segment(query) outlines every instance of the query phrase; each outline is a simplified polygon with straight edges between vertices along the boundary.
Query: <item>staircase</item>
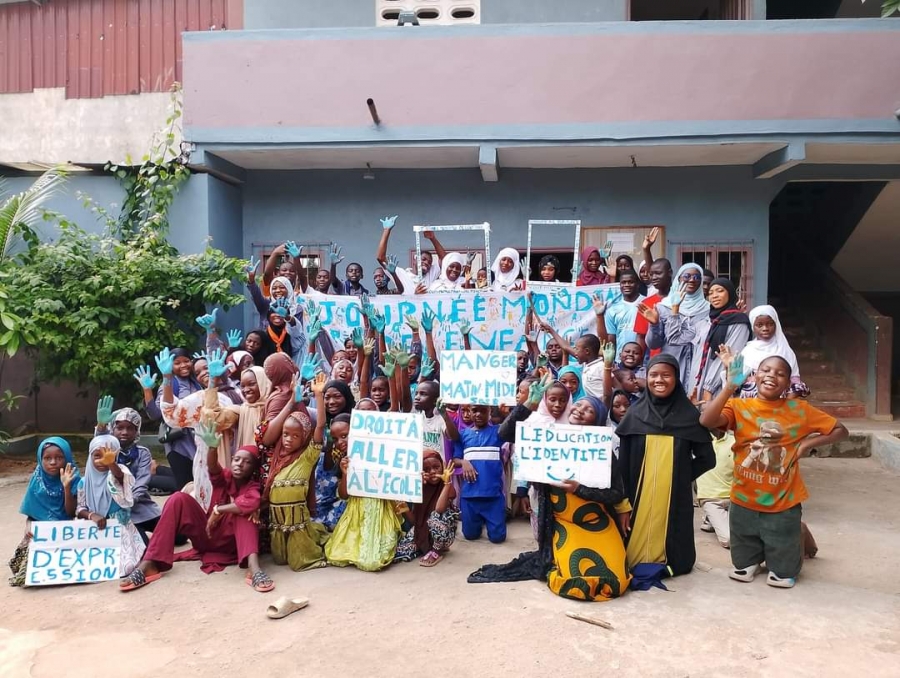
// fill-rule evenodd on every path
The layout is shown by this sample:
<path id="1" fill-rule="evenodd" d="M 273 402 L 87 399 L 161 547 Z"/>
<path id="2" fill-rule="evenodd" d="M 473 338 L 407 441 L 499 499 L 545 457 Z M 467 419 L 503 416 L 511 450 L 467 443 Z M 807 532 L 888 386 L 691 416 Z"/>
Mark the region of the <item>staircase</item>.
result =
<path id="1" fill-rule="evenodd" d="M 805 324 L 803 316 L 792 309 L 777 306 L 783 330 L 797 357 L 801 378 L 811 390 L 809 403 L 839 419 L 863 419 L 867 416 L 865 403 L 857 399 L 856 390 L 823 348 L 818 338 L 818 331 Z"/>

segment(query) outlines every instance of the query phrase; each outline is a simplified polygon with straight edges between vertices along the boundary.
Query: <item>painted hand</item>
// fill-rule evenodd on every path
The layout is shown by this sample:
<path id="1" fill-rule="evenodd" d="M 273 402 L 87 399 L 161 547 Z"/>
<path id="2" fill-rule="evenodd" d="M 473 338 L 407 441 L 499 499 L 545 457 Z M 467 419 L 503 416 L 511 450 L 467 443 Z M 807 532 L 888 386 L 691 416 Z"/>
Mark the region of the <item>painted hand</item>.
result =
<path id="1" fill-rule="evenodd" d="M 317 357 L 308 353 L 301 367 L 301 377 L 304 381 L 308 381 L 314 378 L 319 368 L 319 361 Z"/>
<path id="2" fill-rule="evenodd" d="M 238 348 L 243 340 L 243 336 L 241 332 L 237 329 L 233 329 L 228 332 L 226 336 L 229 348 Z"/>
<path id="3" fill-rule="evenodd" d="M 275 311 L 278 315 L 286 320 L 290 318 L 289 302 L 285 297 L 271 300 L 270 308 Z"/>
<path id="4" fill-rule="evenodd" d="M 362 349 L 365 356 L 371 356 L 374 352 L 376 344 L 374 338 L 370 338 L 365 339 Z"/>
<path id="5" fill-rule="evenodd" d="M 156 383 L 157 375 L 151 373 L 151 369 L 148 365 L 144 365 L 137 368 L 133 375 L 136 380 L 138 381 L 142 388 L 152 390 Z"/>
<path id="6" fill-rule="evenodd" d="M 419 321 L 412 315 L 407 315 L 405 318 L 406 323 L 414 333 L 418 333 L 420 326 Z"/>
<path id="7" fill-rule="evenodd" d="M 307 331 L 307 334 L 309 343 L 314 343 L 321 332 L 323 328 L 321 320 L 317 317 L 310 325 Z"/>
<path id="8" fill-rule="evenodd" d="M 386 325 L 386 320 L 385 316 L 376 309 L 370 319 L 370 322 L 373 329 L 378 333 L 383 333 Z"/>
<path id="9" fill-rule="evenodd" d="M 97 423 L 103 425 L 107 425 L 113 420 L 113 398 L 110 396 L 102 396 L 98 401 L 96 413 Z"/>
<path id="10" fill-rule="evenodd" d="M 244 272 L 248 274 L 248 276 L 255 276 L 258 270 L 259 265 L 260 261 L 251 256 L 247 264 L 243 268 Z"/>
<path id="11" fill-rule="evenodd" d="M 422 359 L 420 371 L 420 375 L 425 378 L 430 377 L 434 372 L 436 366 L 433 360 L 428 355 L 424 355 Z"/>
<path id="12" fill-rule="evenodd" d="M 393 215 L 395 216 L 381 218 L 380 220 L 383 230 L 389 230 L 393 228 L 398 217 L 398 215 Z"/>
<path id="13" fill-rule="evenodd" d="M 442 415 L 446 413 L 447 408 L 446 404 L 441 397 L 438 397 L 435 404 L 435 411 Z"/>
<path id="14" fill-rule="evenodd" d="M 360 296 L 359 300 L 361 312 L 365 317 L 370 318 L 375 309 L 372 303 L 368 294 L 363 293 Z"/>
<path id="15" fill-rule="evenodd" d="M 545 393 L 550 387 L 552 383 L 551 375 L 546 375 L 542 380 L 533 382 L 529 387 L 529 404 L 537 407 L 543 398 Z"/>
<path id="16" fill-rule="evenodd" d="M 390 379 L 393 378 L 395 372 L 396 366 L 395 360 L 392 354 L 389 353 L 384 356 L 384 364 L 380 366 L 380 369 L 383 374 Z"/>
<path id="17" fill-rule="evenodd" d="M 683 301 L 686 293 L 686 286 L 683 282 L 677 289 L 673 289 L 670 294 L 671 300 L 671 306 L 673 310 L 677 310 L 677 309 Z"/>
<path id="18" fill-rule="evenodd" d="M 465 336 L 470 334 L 472 329 L 470 324 L 467 319 L 462 319 L 459 323 L 458 327 L 461 334 Z"/>
<path id="19" fill-rule="evenodd" d="M 308 298 L 306 305 L 306 314 L 309 321 L 312 322 L 319 317 L 320 310 L 317 306 L 312 298 Z"/>
<path id="20" fill-rule="evenodd" d="M 599 316 L 604 315 L 607 309 L 607 304 L 604 300 L 601 294 L 598 292 L 593 295 L 592 299 L 592 303 L 595 314 Z"/>
<path id="21" fill-rule="evenodd" d="M 396 364 L 405 369 L 408 367 L 412 357 L 406 350 L 401 348 L 397 352 L 395 355 Z"/>
<path id="22" fill-rule="evenodd" d="M 225 352 L 220 349 L 216 349 L 212 353 L 205 356 L 207 363 L 210 380 L 220 377 L 225 374 L 226 370 L 225 360 L 226 356 Z"/>
<path id="23" fill-rule="evenodd" d="M 732 359 L 727 369 L 727 375 L 728 385 L 735 390 L 743 386 L 747 379 L 749 374 L 744 371 L 744 359 L 742 355 L 738 355 Z"/>
<path id="24" fill-rule="evenodd" d="M 218 308 L 214 308 L 211 313 L 200 316 L 196 318 L 196 322 L 208 332 L 210 332 L 216 322 Z"/>
<path id="25" fill-rule="evenodd" d="M 611 240 L 608 240 L 600 252 L 599 252 L 601 257 L 604 261 L 608 262 L 612 254 L 613 244 Z"/>
<path id="26" fill-rule="evenodd" d="M 342 247 L 339 247 L 337 244 L 333 243 L 330 250 L 328 254 L 329 259 L 332 265 L 338 265 L 344 260 L 344 256 L 342 254 Z"/>
<path id="27" fill-rule="evenodd" d="M 299 403 L 303 402 L 304 396 L 304 385 L 301 379 L 298 379 L 296 373 L 291 382 L 291 387 L 294 394 L 294 402 Z"/>
<path id="28" fill-rule="evenodd" d="M 399 265 L 399 261 L 398 257 L 394 255 L 387 256 L 387 259 L 385 265 L 389 273 L 393 274 L 396 270 Z"/>
<path id="29" fill-rule="evenodd" d="M 433 312 L 426 308 L 423 312 L 421 318 L 421 325 L 423 330 L 427 333 L 431 333 L 433 328 L 434 322 L 436 317 Z"/>
<path id="30" fill-rule="evenodd" d="M 549 363 L 549 357 L 546 353 L 542 352 L 538 356 L 536 363 L 536 366 L 540 368 L 546 368 Z"/>
<path id="31" fill-rule="evenodd" d="M 198 423 L 194 429 L 196 435 L 210 448 L 218 447 L 221 437 L 215 430 L 215 422 L 211 419 L 206 419 Z"/>
<path id="32" fill-rule="evenodd" d="M 611 342 L 606 342 L 602 347 L 602 352 L 604 363 L 607 365 L 613 365 L 615 358 L 615 344 Z"/>
<path id="33" fill-rule="evenodd" d="M 303 247 L 298 245 L 293 241 L 287 241 L 284 245 L 286 252 L 293 258 L 299 258 L 302 254 Z"/>
<path id="34" fill-rule="evenodd" d="M 444 469 L 441 474 L 441 479 L 445 485 L 449 484 L 451 483 L 455 468 L 453 464 L 448 464 Z"/>
<path id="35" fill-rule="evenodd" d="M 168 348 L 164 348 L 155 358 L 156 365 L 160 372 L 164 377 L 171 376 L 173 369 L 174 357 Z"/>

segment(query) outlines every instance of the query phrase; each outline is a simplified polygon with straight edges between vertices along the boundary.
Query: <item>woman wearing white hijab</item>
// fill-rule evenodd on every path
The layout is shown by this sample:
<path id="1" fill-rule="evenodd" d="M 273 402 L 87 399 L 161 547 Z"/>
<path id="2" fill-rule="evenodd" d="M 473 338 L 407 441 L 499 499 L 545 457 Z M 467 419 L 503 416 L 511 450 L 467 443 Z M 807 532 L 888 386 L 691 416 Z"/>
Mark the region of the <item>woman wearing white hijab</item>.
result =
<path id="1" fill-rule="evenodd" d="M 680 367 L 681 384 L 695 385 L 700 368 L 704 342 L 710 328 L 709 305 L 703 294 L 702 284 L 703 268 L 695 263 L 688 263 L 679 268 L 670 293 L 652 309 L 640 302 L 637 309 L 648 322 L 646 341 L 648 348 L 675 357 Z"/>
<path id="2" fill-rule="evenodd" d="M 440 275 L 428 288 L 428 292 L 445 292 L 454 291 L 462 288 L 465 282 L 462 273 L 467 263 L 466 256 L 458 252 L 449 252 L 442 259 Z"/>
<path id="3" fill-rule="evenodd" d="M 494 279 L 492 286 L 492 290 L 496 292 L 503 292 L 514 291 L 523 289 L 523 281 L 519 278 L 521 271 L 518 251 L 513 248 L 503 248 L 497 255 L 491 267 Z"/>
<path id="4" fill-rule="evenodd" d="M 761 362 L 769 357 L 777 356 L 786 360 L 791 365 L 791 384 L 786 397 L 808 397 L 810 390 L 801 379 L 798 362 L 796 356 L 783 332 L 777 311 L 771 305 L 761 305 L 751 310 L 749 316 L 754 338 L 746 344 L 740 354 L 744 360 L 744 369 L 750 376 L 743 386 L 739 395 L 743 398 L 751 398 L 757 395 L 756 383 L 753 377 Z"/>

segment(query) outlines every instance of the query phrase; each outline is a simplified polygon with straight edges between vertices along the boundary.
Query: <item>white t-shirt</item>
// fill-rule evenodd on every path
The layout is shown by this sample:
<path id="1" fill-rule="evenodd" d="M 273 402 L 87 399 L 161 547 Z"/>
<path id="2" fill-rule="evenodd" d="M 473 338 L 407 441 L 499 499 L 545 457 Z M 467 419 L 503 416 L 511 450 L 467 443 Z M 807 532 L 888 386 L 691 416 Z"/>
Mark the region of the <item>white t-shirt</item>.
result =
<path id="1" fill-rule="evenodd" d="M 424 450 L 433 450 L 439 453 L 443 458 L 444 452 L 444 441 L 447 429 L 443 417 L 436 413 L 431 417 L 424 416 L 423 437 L 423 446 Z"/>

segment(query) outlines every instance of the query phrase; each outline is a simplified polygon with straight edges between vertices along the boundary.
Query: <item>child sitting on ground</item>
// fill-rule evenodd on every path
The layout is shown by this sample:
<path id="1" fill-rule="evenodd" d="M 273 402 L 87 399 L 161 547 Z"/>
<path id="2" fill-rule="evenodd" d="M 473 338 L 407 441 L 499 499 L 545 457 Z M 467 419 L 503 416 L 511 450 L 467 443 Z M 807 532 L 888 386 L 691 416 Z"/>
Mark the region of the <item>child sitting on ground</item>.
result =
<path id="1" fill-rule="evenodd" d="M 716 456 L 716 466 L 696 479 L 697 497 L 704 515 L 700 530 L 710 533 L 714 531 L 721 546 L 726 549 L 730 547 L 729 521 L 730 496 L 733 483 L 733 457 L 732 448 L 735 443 L 734 435 L 729 431 L 711 430 L 713 437 L 713 446 Z"/>
<path id="2" fill-rule="evenodd" d="M 734 478 L 729 515 L 731 554 L 734 568 L 729 577 L 742 582 L 751 582 L 764 560 L 769 571 L 767 582 L 772 587 L 792 588 L 803 564 L 802 504 L 809 496 L 799 471 L 798 460 L 810 454 L 816 446 L 835 443 L 848 438 L 848 430 L 834 418 L 801 400 L 786 400 L 781 397 L 789 389 L 792 369 L 789 362 L 780 356 L 773 356 L 761 361 L 756 374 L 758 397 L 745 399 L 731 397 L 746 381 L 742 356 L 735 357 L 723 344 L 718 355 L 727 369 L 726 385 L 701 414 L 700 423 L 706 427 L 731 430 L 735 432 L 734 459 Z"/>
<path id="3" fill-rule="evenodd" d="M 454 462 L 464 470 L 460 504 L 463 534 L 467 540 L 479 539 L 486 524 L 488 539 L 495 544 L 506 540 L 506 501 L 503 483 L 503 465 L 500 454 L 502 443 L 498 433 L 498 426 L 489 423 L 490 407 L 483 405 L 470 405 L 472 422 L 470 427 L 460 431 L 460 442 L 454 451 Z"/>
<path id="4" fill-rule="evenodd" d="M 460 515 L 459 510 L 453 503 L 456 493 L 453 487 L 453 464 L 445 466 L 442 453 L 426 447 L 423 459 L 423 498 L 421 504 L 412 504 L 406 514 L 413 525 L 397 546 L 395 561 L 411 562 L 417 555 L 422 555 L 418 563 L 424 567 L 432 567 L 441 561 L 455 540 L 457 525 Z"/>
<path id="5" fill-rule="evenodd" d="M 71 519 L 75 514 L 77 489 L 80 482 L 80 476 L 69 444 L 64 438 L 50 437 L 40 443 L 37 450 L 37 465 L 26 488 L 20 507 L 20 513 L 26 516 L 26 528 L 25 535 L 8 563 L 13 575 L 9 579 L 9 586 L 24 586 L 27 566 L 28 545 L 32 537 L 31 526 L 32 521 L 59 521 Z"/>

